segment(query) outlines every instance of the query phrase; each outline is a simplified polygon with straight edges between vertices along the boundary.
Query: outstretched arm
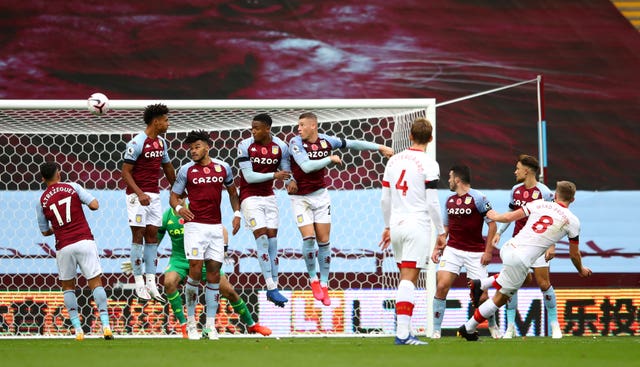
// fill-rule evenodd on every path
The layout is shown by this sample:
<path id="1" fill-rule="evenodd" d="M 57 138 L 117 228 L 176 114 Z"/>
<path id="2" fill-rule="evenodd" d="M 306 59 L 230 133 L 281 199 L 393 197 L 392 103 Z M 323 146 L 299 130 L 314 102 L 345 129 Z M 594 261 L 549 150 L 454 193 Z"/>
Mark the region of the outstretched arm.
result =
<path id="1" fill-rule="evenodd" d="M 521 207 L 520 209 L 501 214 L 492 209 L 487 212 L 486 216 L 490 219 L 494 221 L 503 223 L 516 221 L 525 217 L 526 215 L 523 209 Z"/>
<path id="2" fill-rule="evenodd" d="M 361 150 L 378 151 L 386 157 L 391 157 L 394 153 L 393 149 L 389 147 L 375 143 L 366 141 L 358 140 L 345 140 L 346 143 L 345 146 L 350 149 Z"/>

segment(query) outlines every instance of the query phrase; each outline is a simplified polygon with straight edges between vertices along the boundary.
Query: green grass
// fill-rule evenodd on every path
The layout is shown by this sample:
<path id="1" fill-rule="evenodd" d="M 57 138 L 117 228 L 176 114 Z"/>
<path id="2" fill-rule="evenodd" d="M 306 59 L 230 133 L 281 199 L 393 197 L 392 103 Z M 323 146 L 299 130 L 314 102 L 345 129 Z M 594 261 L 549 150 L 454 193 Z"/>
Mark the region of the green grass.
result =
<path id="1" fill-rule="evenodd" d="M 480 342 L 467 342 L 459 338 L 447 337 L 429 342 L 428 346 L 394 346 L 392 337 L 378 338 L 229 338 L 216 341 L 192 341 L 180 339 L 117 339 L 109 342 L 99 339 L 87 339 L 81 342 L 70 339 L 0 339 L 1 366 L 81 366 L 96 367 L 189 366 L 193 365 L 241 367 L 246 366 L 274 367 L 297 366 L 304 367 L 365 366 L 369 367 L 416 366 L 498 366 L 537 367 L 560 366 L 613 366 L 636 365 L 640 357 L 640 337 L 566 337 L 560 340 L 553 340 L 549 338 L 533 338 L 506 340 L 494 340 L 483 337 Z"/>

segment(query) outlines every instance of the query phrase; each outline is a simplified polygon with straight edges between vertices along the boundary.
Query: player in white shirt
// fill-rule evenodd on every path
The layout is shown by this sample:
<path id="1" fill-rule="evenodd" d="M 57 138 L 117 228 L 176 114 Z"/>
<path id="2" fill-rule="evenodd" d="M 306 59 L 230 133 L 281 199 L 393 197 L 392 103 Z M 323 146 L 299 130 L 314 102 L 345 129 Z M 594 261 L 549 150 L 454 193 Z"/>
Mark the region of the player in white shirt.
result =
<path id="1" fill-rule="evenodd" d="M 518 234 L 502 246 L 500 253 L 504 266 L 499 274 L 483 279 L 472 280 L 472 290 L 476 290 L 473 296 L 479 298 L 480 292 L 493 286 L 498 290 L 492 298 L 484 302 L 467 322 L 458 329 L 458 335 L 470 341 L 478 340 L 477 325 L 483 322 L 489 315 L 493 315 L 522 285 L 526 278 L 531 265 L 552 246 L 566 235 L 569 239 L 570 245 L 570 259 L 581 277 L 589 277 L 592 273 L 590 269 L 582 265 L 580 252 L 578 247 L 579 241 L 580 223 L 578 219 L 568 208 L 574 200 L 576 188 L 574 183 L 567 181 L 559 181 L 556 188 L 555 202 L 549 202 L 542 200 L 537 200 L 526 204 L 517 210 L 501 214 L 491 210 L 487 213 L 487 217 L 498 222 L 512 222 L 528 216 L 526 224 Z"/>
<path id="2" fill-rule="evenodd" d="M 515 211 L 527 203 L 541 199 L 552 202 L 555 194 L 545 185 L 538 181 L 540 166 L 538 161 L 535 157 L 523 154 L 519 156 L 514 173 L 517 183 L 511 190 L 509 208 Z M 533 276 L 543 295 L 543 299 L 547 317 L 547 321 L 553 338 L 562 338 L 562 333 L 557 318 L 556 295 L 550 280 L 550 261 L 555 255 L 555 245 L 550 248 L 532 264 Z M 506 306 L 507 329 L 504 334 L 503 338 L 512 338 L 516 336 L 516 329 L 515 324 L 518 301 L 517 292 L 510 299 Z M 515 222 L 512 236 L 516 236 L 526 223 L 526 217 Z M 508 229 L 511 223 L 505 223 L 499 229 L 497 234 L 493 239 L 494 245 L 498 243 L 502 234 Z M 530 281 L 528 276 L 526 283 Z"/>
<path id="3" fill-rule="evenodd" d="M 426 267 L 429 255 L 431 234 L 431 222 L 435 225 L 438 235 L 438 247 L 444 248 L 445 234 L 437 191 L 439 176 L 439 164 L 425 153 L 427 146 L 432 140 L 433 127 L 427 119 L 419 118 L 413 122 L 409 138 L 412 144 L 410 148 L 392 157 L 385 168 L 381 203 L 385 224 L 380 247 L 384 250 L 391 244 L 400 272 L 400 279 L 396 300 L 397 326 L 395 344 L 402 345 L 427 345 L 411 333 L 411 318 L 413 313 L 416 283 L 421 269 Z"/>

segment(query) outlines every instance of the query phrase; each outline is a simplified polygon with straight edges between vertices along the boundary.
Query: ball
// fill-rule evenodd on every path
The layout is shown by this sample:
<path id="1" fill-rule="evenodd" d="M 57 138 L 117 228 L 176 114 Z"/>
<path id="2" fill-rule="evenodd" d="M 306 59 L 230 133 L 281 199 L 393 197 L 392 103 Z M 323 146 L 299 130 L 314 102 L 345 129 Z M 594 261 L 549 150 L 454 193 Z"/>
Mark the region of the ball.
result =
<path id="1" fill-rule="evenodd" d="M 88 109 L 92 114 L 100 116 L 106 114 L 109 110 L 109 100 L 107 96 L 101 93 L 93 93 L 87 100 L 87 105 Z"/>

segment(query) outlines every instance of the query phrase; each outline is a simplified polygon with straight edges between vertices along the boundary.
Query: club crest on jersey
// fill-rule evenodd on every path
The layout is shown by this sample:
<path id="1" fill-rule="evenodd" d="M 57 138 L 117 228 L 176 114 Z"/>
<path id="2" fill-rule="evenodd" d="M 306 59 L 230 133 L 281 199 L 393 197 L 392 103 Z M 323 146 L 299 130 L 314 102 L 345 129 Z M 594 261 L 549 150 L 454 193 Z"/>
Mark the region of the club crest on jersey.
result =
<path id="1" fill-rule="evenodd" d="M 298 215 L 296 218 L 298 223 L 303 223 L 303 215 Z"/>
<path id="2" fill-rule="evenodd" d="M 256 226 L 257 222 L 256 222 L 255 218 L 251 218 L 250 220 L 249 218 L 249 224 L 251 228 L 252 226 L 252 228 Z"/>
<path id="3" fill-rule="evenodd" d="M 268 151 L 266 147 L 262 147 L 261 150 L 261 154 L 265 155 L 269 152 Z"/>
<path id="4" fill-rule="evenodd" d="M 279 147 L 277 146 L 272 146 L 272 153 L 273 155 L 277 155 L 279 152 Z"/>
<path id="5" fill-rule="evenodd" d="M 466 204 L 464 205 L 469 205 L 471 203 L 472 199 L 472 197 L 466 197 L 464 203 Z"/>
<path id="6" fill-rule="evenodd" d="M 219 165 L 214 165 L 214 170 L 219 173 L 220 172 L 222 172 L 222 167 Z"/>
<path id="7" fill-rule="evenodd" d="M 538 199 L 539 195 L 539 192 L 536 191 L 532 193 L 532 197 L 534 200 Z"/>
<path id="8" fill-rule="evenodd" d="M 324 149 L 326 149 L 328 146 L 327 142 L 325 140 L 321 140 L 320 142 L 320 146 Z"/>
<path id="9" fill-rule="evenodd" d="M 211 172 L 209 168 L 207 167 L 206 166 L 203 170 L 203 171 L 205 174 L 209 174 Z"/>
<path id="10" fill-rule="evenodd" d="M 160 148 L 163 148 L 163 144 L 162 140 L 159 140 L 158 143 Z"/>
<path id="11" fill-rule="evenodd" d="M 142 223 L 142 215 L 138 214 L 137 214 L 135 218 L 135 222 L 139 224 Z"/>
<path id="12" fill-rule="evenodd" d="M 191 250 L 192 256 L 196 257 L 194 256 L 198 256 L 199 251 L 198 250 L 197 248 L 194 248 Z"/>

